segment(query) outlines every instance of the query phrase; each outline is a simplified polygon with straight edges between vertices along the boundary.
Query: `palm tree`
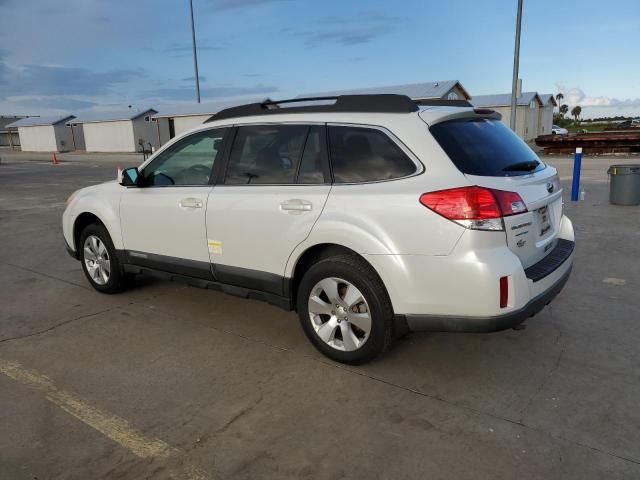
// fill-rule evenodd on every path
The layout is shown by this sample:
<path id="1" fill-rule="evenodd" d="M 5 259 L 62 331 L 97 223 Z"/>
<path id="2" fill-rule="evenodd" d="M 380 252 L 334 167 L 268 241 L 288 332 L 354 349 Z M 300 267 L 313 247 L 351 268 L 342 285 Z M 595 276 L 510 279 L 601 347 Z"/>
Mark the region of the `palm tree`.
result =
<path id="1" fill-rule="evenodd" d="M 561 115 L 563 119 L 568 112 L 568 107 L 566 104 L 562 104 L 559 108 L 559 112 Z"/>
<path id="2" fill-rule="evenodd" d="M 576 121 L 577 122 L 581 113 L 581 107 L 579 106 L 575 106 L 571 111 L 571 115 L 574 116 L 574 117 Z"/>
<path id="3" fill-rule="evenodd" d="M 557 93 L 555 97 L 559 108 L 559 110 L 562 104 L 562 100 L 564 99 L 564 95 L 561 93 Z"/>

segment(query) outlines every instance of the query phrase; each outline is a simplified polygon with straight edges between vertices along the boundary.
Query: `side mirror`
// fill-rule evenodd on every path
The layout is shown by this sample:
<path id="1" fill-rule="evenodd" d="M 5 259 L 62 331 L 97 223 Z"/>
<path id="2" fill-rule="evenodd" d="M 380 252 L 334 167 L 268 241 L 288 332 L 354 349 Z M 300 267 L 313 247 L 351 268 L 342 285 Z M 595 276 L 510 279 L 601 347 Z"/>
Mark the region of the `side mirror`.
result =
<path id="1" fill-rule="evenodd" d="M 128 187 L 134 187 L 139 186 L 140 182 L 140 176 L 137 167 L 132 167 L 123 170 L 119 172 L 118 177 L 118 183 L 123 186 Z"/>

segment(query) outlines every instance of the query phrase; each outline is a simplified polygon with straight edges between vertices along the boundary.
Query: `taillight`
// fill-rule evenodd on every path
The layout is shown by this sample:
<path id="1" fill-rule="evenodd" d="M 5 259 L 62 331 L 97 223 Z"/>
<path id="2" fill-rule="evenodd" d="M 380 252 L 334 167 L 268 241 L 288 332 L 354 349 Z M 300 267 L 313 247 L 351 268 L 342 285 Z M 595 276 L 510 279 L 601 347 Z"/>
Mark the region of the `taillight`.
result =
<path id="1" fill-rule="evenodd" d="M 426 193 L 420 196 L 420 203 L 439 214 L 468 228 L 486 230 L 504 230 L 502 217 L 526 212 L 527 208 L 522 199 L 517 193 L 476 186 L 469 186 Z"/>
<path id="2" fill-rule="evenodd" d="M 519 194 L 513 192 L 498 190 L 491 190 L 499 205 L 503 217 L 526 212 L 527 208 Z"/>

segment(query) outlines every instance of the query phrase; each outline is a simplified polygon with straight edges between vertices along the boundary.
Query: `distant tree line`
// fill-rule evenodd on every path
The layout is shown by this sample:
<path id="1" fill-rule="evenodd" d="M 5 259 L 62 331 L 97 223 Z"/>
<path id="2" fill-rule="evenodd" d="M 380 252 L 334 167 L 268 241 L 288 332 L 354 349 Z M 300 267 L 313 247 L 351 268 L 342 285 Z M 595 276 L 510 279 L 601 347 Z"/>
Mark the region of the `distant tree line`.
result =
<path id="1" fill-rule="evenodd" d="M 584 122 L 619 122 L 627 120 L 631 120 L 636 117 L 630 117 L 618 115 L 618 116 L 603 117 L 599 117 L 590 119 L 586 119 L 582 121 Z"/>
<path id="2" fill-rule="evenodd" d="M 565 96 L 561 93 L 557 93 L 555 97 L 558 105 L 558 112 L 554 114 L 553 118 L 555 124 L 563 127 L 576 126 L 582 123 L 595 123 L 599 122 L 603 123 L 610 122 L 615 122 L 634 119 L 630 117 L 620 115 L 616 116 L 602 117 L 581 120 L 580 116 L 583 109 L 578 105 L 572 108 L 570 114 L 573 118 L 573 119 L 565 117 L 569 112 L 569 108 L 567 104 L 561 103 Z"/>

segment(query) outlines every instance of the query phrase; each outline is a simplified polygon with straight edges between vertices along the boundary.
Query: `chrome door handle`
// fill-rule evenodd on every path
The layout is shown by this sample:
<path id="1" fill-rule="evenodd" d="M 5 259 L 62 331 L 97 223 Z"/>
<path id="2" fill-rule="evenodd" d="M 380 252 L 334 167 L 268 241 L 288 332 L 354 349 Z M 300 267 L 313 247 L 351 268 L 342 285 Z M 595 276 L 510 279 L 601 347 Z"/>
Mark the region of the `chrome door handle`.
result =
<path id="1" fill-rule="evenodd" d="M 183 208 L 203 208 L 203 201 L 199 199 L 195 198 L 186 198 L 179 201 L 179 206 Z"/>
<path id="2" fill-rule="evenodd" d="M 312 211 L 312 203 L 308 201 L 299 199 L 292 199 L 281 203 L 280 206 L 281 210 L 286 211 L 293 213 L 300 213 L 306 211 Z"/>

